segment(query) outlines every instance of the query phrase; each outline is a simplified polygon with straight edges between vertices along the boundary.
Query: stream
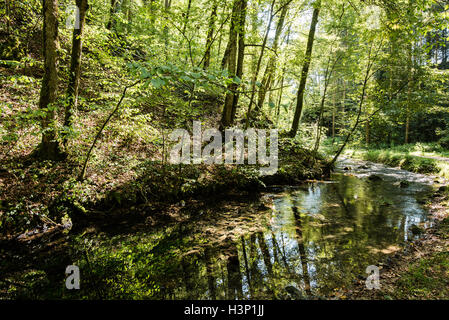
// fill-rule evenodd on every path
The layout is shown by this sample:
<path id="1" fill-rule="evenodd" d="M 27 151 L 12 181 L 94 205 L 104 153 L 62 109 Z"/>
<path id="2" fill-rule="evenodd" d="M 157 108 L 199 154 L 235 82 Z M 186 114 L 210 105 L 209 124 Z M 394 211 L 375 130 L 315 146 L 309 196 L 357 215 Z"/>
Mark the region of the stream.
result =
<path id="1" fill-rule="evenodd" d="M 33 259 L 26 260 L 18 253 L 8 256 L 8 261 L 17 265 L 19 269 L 9 273 L 8 281 L 22 283 L 8 294 L 26 298 L 102 298 L 199 299 L 300 299 L 332 297 L 337 290 L 366 279 L 366 268 L 379 262 L 401 250 L 407 242 L 420 236 L 411 232 L 410 227 L 416 225 L 424 228 L 432 225 L 422 204 L 434 189 L 434 177 L 413 173 L 368 162 L 345 159 L 338 162 L 337 168 L 330 181 L 308 182 L 298 186 L 274 187 L 256 197 L 235 197 L 182 207 L 178 214 L 184 217 L 183 222 L 149 229 L 144 223 L 130 227 L 125 225 L 109 230 L 89 230 L 77 235 L 69 234 L 33 251 Z M 69 264 L 78 265 L 81 271 L 81 289 L 68 291 L 64 286 L 64 269 Z"/>

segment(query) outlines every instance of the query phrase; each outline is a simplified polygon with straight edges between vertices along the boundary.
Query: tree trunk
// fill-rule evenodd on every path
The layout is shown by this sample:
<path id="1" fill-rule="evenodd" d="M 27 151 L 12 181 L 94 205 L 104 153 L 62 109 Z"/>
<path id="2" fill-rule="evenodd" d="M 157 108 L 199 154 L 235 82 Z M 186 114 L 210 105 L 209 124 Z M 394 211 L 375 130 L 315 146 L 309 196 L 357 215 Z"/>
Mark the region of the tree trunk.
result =
<path id="1" fill-rule="evenodd" d="M 289 135 L 291 138 L 295 137 L 297 132 L 302 112 L 304 100 L 304 95 L 311 59 L 316 27 L 318 20 L 321 4 L 321 0 L 317 0 L 313 13 L 312 20 L 309 33 L 304 63 L 302 69 L 300 83 L 297 96 L 297 103 L 291 130 L 290 129 Z"/>
<path id="2" fill-rule="evenodd" d="M 413 60 L 412 56 L 413 46 L 412 39 L 408 46 L 408 60 L 407 69 L 408 73 L 407 94 L 406 116 L 405 131 L 405 136 L 404 143 L 407 144 L 409 143 L 409 135 L 410 119 L 410 115 L 412 99 L 413 73 Z M 413 14 L 413 0 L 409 0 L 409 9 L 408 14 L 411 18 Z"/>
<path id="3" fill-rule="evenodd" d="M 69 80 L 67 92 L 67 103 L 65 113 L 65 118 L 64 125 L 68 131 L 72 129 L 73 113 L 77 106 L 78 100 L 78 96 L 80 75 L 80 71 L 82 51 L 82 36 L 84 28 L 86 15 L 88 8 L 88 0 L 76 0 L 76 4 L 79 9 L 79 26 L 78 30 L 75 28 L 73 32 L 71 61 L 69 75 Z M 67 142 L 67 133 L 64 135 L 63 142 L 65 146 Z"/>
<path id="4" fill-rule="evenodd" d="M 217 17 L 218 1 L 214 1 L 211 14 L 209 21 L 208 34 L 207 33 L 206 47 L 204 57 L 203 69 L 205 70 L 209 68 L 210 63 L 211 51 L 212 48 L 214 30 L 215 26 L 215 22 Z"/>
<path id="5" fill-rule="evenodd" d="M 111 2 L 109 14 L 109 18 L 108 23 L 106 27 L 108 30 L 112 30 L 115 26 L 115 18 L 114 16 L 116 12 L 117 6 L 117 4 L 118 0 L 111 0 Z"/>
<path id="6" fill-rule="evenodd" d="M 226 63 L 228 67 L 229 76 L 233 78 L 236 74 L 236 66 L 237 48 L 237 44 L 241 5 L 240 4 L 241 0 L 235 0 L 233 5 L 232 14 L 230 25 L 230 35 L 228 44 L 228 48 L 226 49 L 225 56 Z M 227 88 L 231 91 L 226 94 L 221 123 L 224 128 L 232 124 L 232 109 L 234 97 L 234 92 L 237 88 L 237 84 L 231 83 Z"/>
<path id="7" fill-rule="evenodd" d="M 263 78 L 261 87 L 259 92 L 258 101 L 256 108 L 258 110 L 262 108 L 265 98 L 267 91 L 270 90 L 273 82 L 274 74 L 275 73 L 277 56 L 276 55 L 278 47 L 280 35 L 281 35 L 284 24 L 285 19 L 288 9 L 288 4 L 283 6 L 277 25 L 272 49 L 273 53 L 270 58 L 267 64 Z"/>
<path id="8" fill-rule="evenodd" d="M 333 167 L 338 158 L 346 146 L 350 139 L 353 134 L 359 125 L 363 107 L 366 97 L 366 92 L 368 88 L 368 83 L 371 76 L 370 73 L 374 62 L 370 61 L 371 55 L 372 47 L 370 47 L 367 65 L 367 69 L 365 75 L 363 83 L 362 90 L 358 107 L 357 118 L 356 116 L 356 121 L 352 128 L 346 136 L 344 141 L 330 163 L 326 166 L 329 170 Z"/>
<path id="9" fill-rule="evenodd" d="M 238 48 L 237 59 L 236 76 L 240 79 L 242 79 L 243 75 L 244 51 L 245 49 L 245 30 L 246 18 L 247 4 L 247 0 L 241 0 L 240 9 L 239 25 L 238 32 Z M 231 119 L 231 123 L 235 122 L 234 121 L 237 109 L 237 105 L 239 100 L 239 93 L 234 91 L 234 97 L 232 102 Z"/>
<path id="10" fill-rule="evenodd" d="M 272 20 L 274 16 L 273 11 L 275 3 L 276 0 L 273 0 L 271 4 L 270 11 L 270 17 L 267 26 L 266 32 L 263 41 L 260 54 L 258 59 L 256 68 L 253 77 L 252 82 L 251 95 L 248 107 L 248 109 L 246 117 L 246 122 L 245 127 L 248 128 L 249 124 L 249 120 L 251 116 L 251 112 L 252 106 L 254 100 L 256 88 L 256 84 L 261 65 L 262 60 L 264 53 L 268 37 L 269 32 L 271 27 Z"/>
<path id="11" fill-rule="evenodd" d="M 9 36 L 10 32 L 10 25 L 11 13 L 10 4 L 10 0 L 5 0 L 5 6 L 6 24 L 6 32 Z"/>
<path id="12" fill-rule="evenodd" d="M 370 120 L 366 121 L 365 130 L 366 146 L 369 146 L 370 144 L 370 121 L 368 121 Z"/>
<path id="13" fill-rule="evenodd" d="M 192 0 L 188 0 L 188 4 L 185 16 L 183 30 L 183 34 L 185 34 L 189 20 L 191 8 Z"/>
<path id="14" fill-rule="evenodd" d="M 43 0 L 43 14 L 44 18 L 43 25 L 43 40 L 44 72 L 40 94 L 39 108 L 45 111 L 45 115 L 41 121 L 41 127 L 43 131 L 42 136 L 42 141 L 39 148 L 39 156 L 44 159 L 56 160 L 61 157 L 60 147 L 56 137 L 56 130 L 54 125 L 55 117 L 55 103 L 57 98 L 58 78 L 58 63 L 57 50 L 59 49 L 58 26 L 58 0 Z"/>
<path id="15" fill-rule="evenodd" d="M 167 52 L 169 41 L 169 29 L 167 25 L 165 25 L 163 29 L 163 36 L 165 47 L 164 45 L 165 53 L 166 58 L 167 56 Z M 164 0 L 164 10 L 166 15 L 168 15 L 169 12 L 171 7 L 171 0 Z"/>

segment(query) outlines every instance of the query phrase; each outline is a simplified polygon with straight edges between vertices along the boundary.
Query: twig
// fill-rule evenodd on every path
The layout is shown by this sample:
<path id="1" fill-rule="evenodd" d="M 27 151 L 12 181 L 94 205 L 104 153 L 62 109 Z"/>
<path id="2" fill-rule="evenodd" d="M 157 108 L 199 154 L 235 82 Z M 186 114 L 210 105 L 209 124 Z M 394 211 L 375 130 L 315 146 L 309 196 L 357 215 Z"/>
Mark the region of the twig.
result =
<path id="1" fill-rule="evenodd" d="M 127 90 L 132 87 L 133 87 L 142 81 L 143 80 L 139 80 L 134 83 L 130 85 L 125 87 L 121 97 L 119 101 L 116 106 L 110 114 L 98 132 L 86 156 L 85 162 L 84 163 L 83 168 L 78 178 L 79 181 L 83 181 L 84 179 L 86 168 L 92 151 L 96 143 L 105 127 L 115 113 L 116 113 L 120 106 L 126 95 Z"/>

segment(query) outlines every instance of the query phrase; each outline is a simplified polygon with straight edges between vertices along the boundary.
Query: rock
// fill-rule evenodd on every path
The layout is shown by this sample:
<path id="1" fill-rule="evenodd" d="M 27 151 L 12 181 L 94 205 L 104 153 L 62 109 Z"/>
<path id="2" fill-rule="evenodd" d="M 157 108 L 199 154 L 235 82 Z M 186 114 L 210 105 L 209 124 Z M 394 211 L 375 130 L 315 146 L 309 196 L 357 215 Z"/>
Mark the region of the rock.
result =
<path id="1" fill-rule="evenodd" d="M 382 181 L 383 179 L 377 175 L 370 175 L 368 178 L 368 180 L 373 181 Z"/>
<path id="2" fill-rule="evenodd" d="M 414 235 L 421 234 L 425 231 L 424 230 L 418 226 L 414 224 L 412 224 L 410 228 L 410 230 Z"/>
<path id="3" fill-rule="evenodd" d="M 427 199 L 425 198 L 417 198 L 417 203 L 420 204 L 425 204 L 427 201 Z"/>
<path id="4" fill-rule="evenodd" d="M 409 186 L 411 184 L 406 180 L 400 182 L 400 186 L 401 188 L 405 188 Z"/>
<path id="5" fill-rule="evenodd" d="M 365 165 L 361 165 L 360 167 L 359 165 L 359 169 L 369 169 L 369 167 Z"/>
<path id="6" fill-rule="evenodd" d="M 303 299 L 303 296 L 300 290 L 293 286 L 286 286 L 285 289 L 293 300 L 298 300 Z"/>

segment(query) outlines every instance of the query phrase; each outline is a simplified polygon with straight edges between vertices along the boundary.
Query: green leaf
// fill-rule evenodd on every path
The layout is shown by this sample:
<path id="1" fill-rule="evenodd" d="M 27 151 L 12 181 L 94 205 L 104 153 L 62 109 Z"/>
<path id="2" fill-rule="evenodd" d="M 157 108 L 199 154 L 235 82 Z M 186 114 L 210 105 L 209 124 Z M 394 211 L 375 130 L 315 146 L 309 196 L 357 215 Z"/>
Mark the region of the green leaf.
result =
<path id="1" fill-rule="evenodd" d="M 151 83 L 155 89 L 158 89 L 165 85 L 166 83 L 165 81 L 159 78 L 155 78 L 151 80 Z"/>

